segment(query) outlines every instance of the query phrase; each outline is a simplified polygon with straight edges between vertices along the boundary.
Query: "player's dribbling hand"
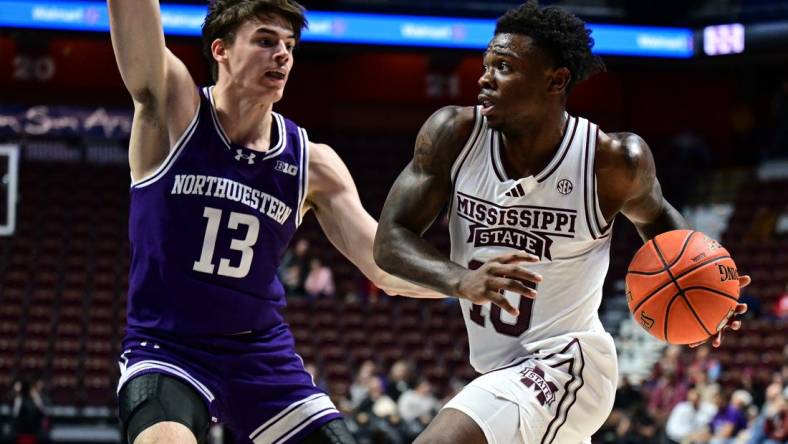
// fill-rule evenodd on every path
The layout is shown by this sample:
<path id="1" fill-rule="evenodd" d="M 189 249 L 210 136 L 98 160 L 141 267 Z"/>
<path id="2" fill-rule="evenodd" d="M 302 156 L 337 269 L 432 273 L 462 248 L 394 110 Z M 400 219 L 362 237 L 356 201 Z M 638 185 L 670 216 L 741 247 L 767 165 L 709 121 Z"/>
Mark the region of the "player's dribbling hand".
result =
<path id="1" fill-rule="evenodd" d="M 746 304 L 739 303 L 736 306 L 733 314 L 726 325 L 722 328 L 713 336 L 712 345 L 715 349 L 721 345 L 724 331 L 728 329 L 735 331 L 739 330 L 741 327 L 741 321 L 734 319 L 736 315 L 740 315 L 746 312 L 748 308 Z M 745 287 L 750 284 L 751 278 L 747 275 L 739 276 L 740 289 Z M 696 347 L 708 341 L 708 339 L 703 341 L 688 345 L 692 348 Z"/>
<path id="2" fill-rule="evenodd" d="M 537 295 L 536 290 L 527 286 L 524 281 L 537 283 L 543 280 L 541 276 L 520 266 L 519 263 L 526 262 L 534 263 L 540 260 L 537 256 L 523 252 L 503 255 L 493 258 L 480 266 L 465 273 L 459 282 L 458 291 L 459 296 L 476 304 L 484 304 L 490 302 L 497 305 L 507 312 L 514 316 L 519 316 L 519 311 L 504 296 L 502 290 L 507 290 L 532 299 Z"/>

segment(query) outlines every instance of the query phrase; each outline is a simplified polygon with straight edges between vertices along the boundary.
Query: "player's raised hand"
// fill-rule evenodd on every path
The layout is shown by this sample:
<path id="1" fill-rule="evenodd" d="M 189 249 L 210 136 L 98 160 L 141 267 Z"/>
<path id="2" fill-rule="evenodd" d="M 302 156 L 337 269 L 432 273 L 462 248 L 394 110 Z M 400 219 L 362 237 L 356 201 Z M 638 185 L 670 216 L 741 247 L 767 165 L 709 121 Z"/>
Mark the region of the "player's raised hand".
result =
<path id="1" fill-rule="evenodd" d="M 713 337 L 712 344 L 713 348 L 718 348 L 722 343 L 723 337 L 723 333 L 728 329 L 735 331 L 739 330 L 741 327 L 741 321 L 734 319 L 736 315 L 744 314 L 748 308 L 746 304 L 739 303 L 736 306 L 733 314 L 725 326 L 718 331 Z M 739 277 L 740 290 L 750 284 L 751 280 L 748 274 Z M 696 347 L 708 341 L 708 340 L 689 345 L 692 348 Z"/>
<path id="2" fill-rule="evenodd" d="M 497 305 L 507 312 L 514 316 L 519 315 L 519 311 L 505 298 L 502 290 L 507 290 L 532 299 L 537 295 L 536 290 L 527 286 L 526 282 L 538 283 L 542 280 L 541 276 L 521 266 L 523 262 L 533 263 L 539 260 L 537 256 L 527 253 L 519 252 L 496 257 L 484 263 L 471 262 L 469 269 L 460 280 L 458 287 L 458 295 L 476 304 L 491 302 Z"/>

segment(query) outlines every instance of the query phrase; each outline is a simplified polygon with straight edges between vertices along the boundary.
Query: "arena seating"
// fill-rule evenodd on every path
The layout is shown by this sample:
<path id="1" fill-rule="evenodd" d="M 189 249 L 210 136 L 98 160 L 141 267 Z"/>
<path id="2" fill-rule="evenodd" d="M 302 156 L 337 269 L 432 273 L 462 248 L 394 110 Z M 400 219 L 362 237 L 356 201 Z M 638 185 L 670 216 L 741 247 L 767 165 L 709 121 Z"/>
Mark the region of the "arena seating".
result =
<path id="1" fill-rule="evenodd" d="M 0 238 L 0 390 L 9 391 L 11 382 L 22 374 L 44 377 L 54 404 L 78 406 L 113 406 L 120 342 L 124 329 L 128 263 L 128 172 L 125 167 L 74 163 L 25 162 L 21 166 L 18 231 L 13 237 Z M 467 339 L 458 305 L 452 301 L 421 301 L 381 296 L 376 303 L 365 299 L 345 300 L 343 293 L 334 298 L 312 301 L 291 299 L 285 312 L 304 360 L 315 363 L 326 378 L 333 396 L 345 396 L 359 363 L 370 358 L 386 369 L 397 358 L 409 358 L 442 390 L 452 378 L 467 380 L 475 375 L 467 363 Z M 766 241 L 750 238 L 749 229 L 759 208 L 785 208 L 787 181 L 762 183 L 747 183 L 742 187 L 723 243 L 730 249 L 741 270 L 750 274 L 755 281 L 746 292 L 762 302 L 763 311 L 769 310 L 788 281 L 788 240 Z M 412 141 L 407 135 L 327 137 L 345 159 L 357 181 L 362 199 L 373 214 L 378 214 L 391 183 L 410 157 Z M 718 356 L 727 370 L 724 382 L 734 382 L 745 370 L 763 378 L 778 364 L 788 325 L 765 319 L 748 321 L 742 333 L 728 336 Z M 357 292 L 369 289 L 366 280 L 326 242 L 311 215 L 298 235 L 308 238 L 334 271 L 338 289 Z M 618 222 L 609 282 L 622 278 L 629 259 L 640 240 L 624 220 Z M 440 225 L 429 236 L 446 251 L 449 239 Z"/>

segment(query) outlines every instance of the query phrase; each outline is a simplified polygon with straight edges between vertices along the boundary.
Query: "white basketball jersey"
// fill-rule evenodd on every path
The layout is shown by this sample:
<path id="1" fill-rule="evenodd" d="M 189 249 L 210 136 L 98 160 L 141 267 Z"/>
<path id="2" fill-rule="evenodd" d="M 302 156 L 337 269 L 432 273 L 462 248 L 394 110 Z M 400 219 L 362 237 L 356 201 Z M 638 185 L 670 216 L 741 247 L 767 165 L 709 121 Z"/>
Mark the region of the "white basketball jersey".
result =
<path id="1" fill-rule="evenodd" d="M 522 250 L 540 256 L 540 263 L 522 265 L 542 275 L 543 281 L 537 286 L 538 296 L 532 300 L 507 291 L 504 296 L 521 312 L 517 319 L 493 304 L 477 305 L 465 300 L 460 301 L 469 337 L 471 363 L 478 372 L 486 372 L 539 349 L 540 342 L 568 333 L 604 331 L 597 313 L 601 300 L 603 283 L 608 269 L 611 225 L 606 222 L 597 201 L 594 162 L 598 127 L 587 120 L 565 114 L 566 124 L 563 138 L 554 157 L 540 173 L 520 179 L 508 178 L 501 160 L 503 145 L 501 133 L 488 127 L 486 119 L 476 107 L 473 133 L 451 168 L 453 188 L 449 210 L 452 261 L 474 269 L 493 257 Z"/>

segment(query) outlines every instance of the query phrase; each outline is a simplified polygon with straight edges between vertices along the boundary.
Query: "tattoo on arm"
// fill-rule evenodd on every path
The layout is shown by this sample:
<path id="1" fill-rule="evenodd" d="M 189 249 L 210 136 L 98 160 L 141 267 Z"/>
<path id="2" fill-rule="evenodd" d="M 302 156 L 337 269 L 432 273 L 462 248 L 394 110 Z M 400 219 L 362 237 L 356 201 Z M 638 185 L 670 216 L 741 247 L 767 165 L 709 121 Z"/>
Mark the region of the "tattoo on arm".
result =
<path id="1" fill-rule="evenodd" d="M 465 269 L 453 263 L 441 252 L 420 237 L 431 226 L 450 196 L 451 188 L 450 168 L 466 141 L 473 124 L 473 119 L 467 119 L 467 111 L 456 108 L 445 108 L 435 113 L 423 126 L 418 135 L 413 159 L 397 179 L 385 203 L 375 241 L 375 258 L 379 266 L 390 273 L 445 294 L 453 294 L 458 278 Z"/>
<path id="2" fill-rule="evenodd" d="M 687 228 L 688 224 L 680 213 L 663 196 L 661 187 L 657 178 L 654 160 L 649 147 L 641 138 L 634 135 L 621 142 L 629 145 L 624 148 L 624 152 L 632 172 L 634 185 L 631 190 L 633 197 L 626 201 L 622 210 L 625 216 L 631 220 L 636 227 L 641 237 L 645 241 L 650 239 L 661 233 L 668 231 Z"/>

